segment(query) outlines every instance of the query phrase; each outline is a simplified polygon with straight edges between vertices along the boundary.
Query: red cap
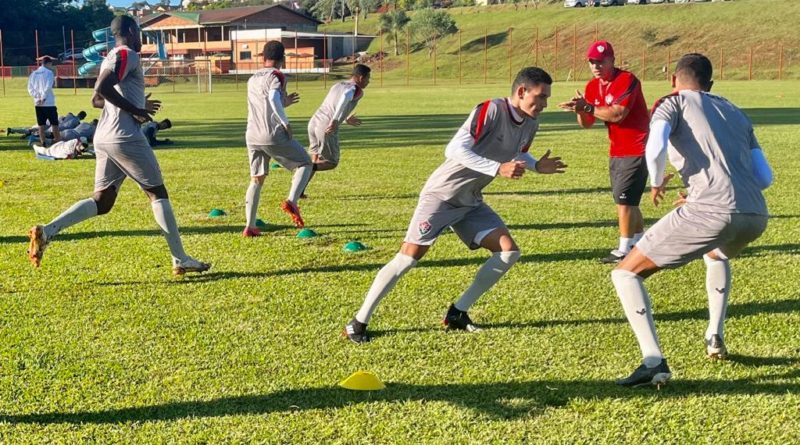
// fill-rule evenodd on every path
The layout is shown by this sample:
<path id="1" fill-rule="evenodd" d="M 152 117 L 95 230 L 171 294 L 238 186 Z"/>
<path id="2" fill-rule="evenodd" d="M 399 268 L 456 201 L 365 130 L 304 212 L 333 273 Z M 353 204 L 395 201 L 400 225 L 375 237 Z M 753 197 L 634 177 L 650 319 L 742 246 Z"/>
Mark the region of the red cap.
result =
<path id="1" fill-rule="evenodd" d="M 614 51 L 612 45 L 608 41 L 602 40 L 593 43 L 589 48 L 587 52 L 587 59 L 594 60 L 602 60 L 608 57 L 614 57 Z"/>

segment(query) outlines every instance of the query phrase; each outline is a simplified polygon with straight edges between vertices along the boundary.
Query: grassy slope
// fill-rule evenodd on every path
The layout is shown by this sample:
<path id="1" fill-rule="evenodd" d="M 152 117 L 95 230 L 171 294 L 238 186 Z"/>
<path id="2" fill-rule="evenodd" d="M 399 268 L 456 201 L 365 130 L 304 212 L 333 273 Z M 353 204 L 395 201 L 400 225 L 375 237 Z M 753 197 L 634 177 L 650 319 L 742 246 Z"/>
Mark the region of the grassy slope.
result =
<path id="1" fill-rule="evenodd" d="M 582 54 L 594 38 L 596 26 L 600 37 L 610 40 L 617 50 L 618 60 L 640 75 L 645 65 L 648 79 L 662 78 L 661 68 L 671 58 L 673 63 L 677 55 L 692 51 L 707 52 L 717 65 L 724 55 L 726 78 L 746 79 L 748 75 L 749 47 L 754 46 L 755 77 L 762 79 L 777 78 L 780 45 L 784 44 L 784 78 L 800 78 L 800 44 L 795 36 L 793 21 L 783 19 L 796 14 L 796 3 L 782 0 L 739 0 L 735 2 L 690 4 L 675 4 L 575 9 L 563 8 L 559 4 L 542 6 L 538 9 L 504 6 L 448 9 L 461 29 L 462 66 L 464 83 L 483 83 L 484 37 L 488 33 L 488 79 L 505 83 L 508 76 L 508 40 L 506 30 L 514 28 L 511 39 L 513 50 L 512 73 L 523 66 L 535 63 L 533 44 L 537 27 L 541 38 L 539 65 L 555 73 L 556 79 L 566 79 L 573 62 L 573 29 L 576 33 L 578 77 L 586 79 L 589 73 L 582 64 Z M 458 80 L 458 35 L 441 40 L 437 53 L 437 78 L 442 82 Z M 432 62 L 425 50 L 413 51 L 410 60 L 411 78 L 430 83 L 433 75 Z M 405 82 L 405 55 L 386 60 L 386 80 L 394 82 Z M 378 34 L 378 14 L 359 22 L 359 33 Z M 353 21 L 331 23 L 325 29 L 330 31 L 353 32 Z M 555 64 L 555 29 L 559 30 L 559 56 Z M 379 39 L 375 39 L 369 51 L 374 53 L 380 50 Z M 405 51 L 405 36 L 402 36 L 401 52 Z M 391 52 L 386 42 L 383 50 Z M 647 55 L 642 63 L 642 52 Z"/>
<path id="2" fill-rule="evenodd" d="M 32 270 L 24 258 L 24 232 L 31 223 L 48 220 L 92 188 L 93 161 L 38 162 L 15 139 L 0 137 L 0 270 L 0 407 L 0 442 L 68 442 L 475 443 L 552 442 L 791 443 L 800 440 L 794 421 L 800 405 L 800 336 L 800 257 L 797 201 L 800 133 L 800 98 L 796 82 L 720 83 L 717 90 L 748 109 L 758 125 L 758 135 L 776 169 L 776 184 L 766 192 L 774 218 L 767 233 L 734 263 L 735 283 L 727 332 L 733 360 L 711 364 L 703 359 L 701 340 L 706 314 L 701 263 L 649 279 L 662 341 L 676 375 L 674 383 L 659 391 L 616 389 L 609 381 L 634 367 L 639 355 L 608 278 L 609 269 L 595 262 L 615 241 L 614 215 L 608 198 L 604 130 L 578 131 L 567 114 L 546 112 L 534 152 L 550 148 L 567 159 L 571 172 L 557 177 L 528 176 L 519 181 L 497 180 L 487 191 L 487 200 L 506 219 L 523 251 L 523 260 L 473 310 L 475 318 L 490 328 L 481 335 L 444 334 L 438 327 L 438 317 L 473 275 L 486 254 L 466 251 L 453 235 L 444 235 L 420 266 L 409 274 L 383 303 L 371 326 L 378 336 L 374 343 L 359 348 L 338 339 L 338 330 L 357 308 L 377 269 L 395 253 L 425 177 L 441 162 L 443 146 L 471 106 L 489 96 L 504 94 L 505 86 L 450 88 L 370 88 L 358 110 L 366 125 L 341 133 L 345 150 L 341 169 L 317 176 L 302 207 L 308 222 L 324 236 L 311 242 L 299 241 L 276 206 L 290 183 L 287 171 L 276 171 L 265 186 L 260 216 L 276 225 L 265 239 L 241 239 L 247 167 L 242 141 L 245 111 L 243 91 L 226 86 L 211 95 L 173 94 L 167 89 L 154 91 L 177 126 L 169 134 L 182 144 L 158 154 L 190 254 L 215 262 L 212 274 L 176 281 L 169 277 L 166 245 L 155 229 L 146 200 L 131 182 L 124 186 L 116 210 L 65 232 L 47 252 L 42 270 Z M 335 383 L 357 369 L 371 369 L 391 384 L 388 389 L 371 395 L 336 390 Z M 29 99 L 17 90 L 0 108 L 0 126 L 16 126 L 32 120 Z M 288 111 L 300 129 L 325 90 L 303 83 L 303 101 Z M 62 110 L 85 107 L 88 95 L 58 94 Z M 357 238 L 372 248 L 361 255 L 344 254 L 342 245 Z M 205 217 L 211 206 L 227 209 L 231 216 L 217 221 Z M 567 97 L 578 84 L 556 84 L 554 97 Z M 668 211 L 644 204 L 645 215 L 651 221 Z M 644 84 L 651 99 L 665 89 L 661 82 Z"/>

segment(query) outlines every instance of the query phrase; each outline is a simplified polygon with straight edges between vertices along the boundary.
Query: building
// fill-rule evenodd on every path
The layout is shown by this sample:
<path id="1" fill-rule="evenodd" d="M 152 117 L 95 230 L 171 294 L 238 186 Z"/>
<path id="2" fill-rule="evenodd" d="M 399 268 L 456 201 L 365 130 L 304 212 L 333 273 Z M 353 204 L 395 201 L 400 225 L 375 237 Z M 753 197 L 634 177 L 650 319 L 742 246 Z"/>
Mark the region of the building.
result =
<path id="1" fill-rule="evenodd" d="M 229 70 L 252 71 L 261 67 L 264 63 L 260 54 L 265 43 L 270 40 L 280 40 L 287 48 L 287 71 L 310 71 L 325 65 L 324 60 L 335 59 L 352 54 L 367 47 L 373 37 L 348 34 L 329 34 L 316 31 L 320 21 L 280 4 L 195 11 L 170 11 L 143 17 L 140 24 L 145 32 L 142 51 L 144 55 L 157 53 L 157 47 L 147 34 L 158 33 L 162 36 L 169 59 L 227 58 Z"/>

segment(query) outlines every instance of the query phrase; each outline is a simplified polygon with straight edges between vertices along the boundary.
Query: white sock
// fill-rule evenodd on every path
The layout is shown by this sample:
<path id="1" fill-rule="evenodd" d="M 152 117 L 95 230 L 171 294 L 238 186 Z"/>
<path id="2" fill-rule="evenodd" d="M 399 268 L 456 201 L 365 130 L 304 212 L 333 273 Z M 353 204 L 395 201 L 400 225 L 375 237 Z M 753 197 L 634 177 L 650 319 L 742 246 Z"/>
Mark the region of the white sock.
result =
<path id="1" fill-rule="evenodd" d="M 168 199 L 160 199 L 150 202 L 155 219 L 167 241 L 172 257 L 183 261 L 187 256 L 183 248 L 177 224 L 171 204 Z"/>
<path id="2" fill-rule="evenodd" d="M 300 198 L 300 196 L 306 188 L 312 173 L 312 164 L 297 167 L 293 175 L 292 182 L 289 194 L 287 198 L 290 202 L 296 204 Z"/>
<path id="3" fill-rule="evenodd" d="M 413 257 L 398 253 L 395 257 L 380 270 L 376 276 L 360 309 L 356 315 L 356 320 L 362 323 L 367 324 L 377 306 L 383 297 L 391 291 L 400 277 L 417 264 Z"/>
<path id="4" fill-rule="evenodd" d="M 77 202 L 44 227 L 44 232 L 48 240 L 64 229 L 96 216 L 98 212 L 96 203 L 93 199 L 89 198 Z"/>
<path id="5" fill-rule="evenodd" d="M 256 223 L 257 213 L 262 185 L 258 183 L 251 181 L 246 193 L 246 223 L 248 228 L 256 228 Z"/>
<path id="6" fill-rule="evenodd" d="M 633 238 L 621 237 L 619 239 L 619 243 L 618 250 L 623 253 L 627 254 L 631 250 L 633 243 Z"/>
<path id="7" fill-rule="evenodd" d="M 520 257 L 520 251 L 506 251 L 502 252 L 495 252 L 481 267 L 478 271 L 472 283 L 459 299 L 454 305 L 458 310 L 467 311 L 476 302 L 478 298 L 496 284 L 499 280 L 513 265 Z"/>
<path id="8" fill-rule="evenodd" d="M 724 339 L 724 324 L 731 284 L 731 274 L 730 265 L 728 260 L 715 260 L 704 254 L 703 258 L 707 268 L 706 277 L 706 288 L 708 296 L 709 312 L 709 324 L 704 337 L 708 340 L 712 335 L 716 334 Z"/>
<path id="9" fill-rule="evenodd" d="M 616 268 L 611 274 L 612 280 L 625 313 L 639 344 L 642 353 L 645 366 L 650 367 L 655 367 L 664 359 L 659 347 L 658 340 L 653 321 L 650 300 L 646 290 L 643 285 L 643 279 L 634 273 Z"/>

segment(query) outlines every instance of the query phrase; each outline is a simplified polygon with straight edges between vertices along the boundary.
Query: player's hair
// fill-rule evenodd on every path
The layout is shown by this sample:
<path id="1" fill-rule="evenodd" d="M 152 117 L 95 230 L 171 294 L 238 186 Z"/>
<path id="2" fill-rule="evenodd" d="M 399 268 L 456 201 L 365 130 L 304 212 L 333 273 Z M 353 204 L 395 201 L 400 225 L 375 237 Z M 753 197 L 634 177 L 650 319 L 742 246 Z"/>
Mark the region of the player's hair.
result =
<path id="1" fill-rule="evenodd" d="M 52 63 L 52 58 L 48 56 L 43 56 L 41 60 L 41 64 L 44 65 Z"/>
<path id="2" fill-rule="evenodd" d="M 265 44 L 263 51 L 263 58 L 266 60 L 278 61 L 283 59 L 285 56 L 285 48 L 283 44 L 279 41 L 270 41 Z"/>
<path id="3" fill-rule="evenodd" d="M 91 123 L 93 126 L 97 126 L 97 125 L 99 121 L 98 119 L 93 119 Z"/>
<path id="4" fill-rule="evenodd" d="M 77 115 L 78 119 L 83 120 L 87 115 L 88 114 L 84 111 L 80 111 Z"/>
<path id="5" fill-rule="evenodd" d="M 352 76 L 366 76 L 370 74 L 371 70 L 372 69 L 368 66 L 363 64 L 356 64 L 353 68 L 352 72 Z"/>
<path id="6" fill-rule="evenodd" d="M 519 86 L 523 85 L 528 88 L 538 84 L 543 84 L 552 85 L 553 81 L 551 76 L 547 72 L 540 68 L 536 67 L 525 67 L 517 75 L 512 85 L 512 94 Z"/>
<path id="7" fill-rule="evenodd" d="M 161 125 L 162 123 L 164 125 L 164 129 L 167 129 L 172 128 L 172 124 L 170 119 L 165 119 L 161 121 Z"/>
<path id="8" fill-rule="evenodd" d="M 695 82 L 705 89 L 710 89 L 712 82 L 713 68 L 710 60 L 704 55 L 697 53 L 689 53 L 684 55 L 678 60 L 675 73 L 676 76 L 687 80 Z"/>
<path id="9" fill-rule="evenodd" d="M 136 20 L 132 17 L 128 15 L 118 15 L 111 21 L 110 28 L 112 35 L 117 36 L 122 36 L 128 34 L 132 34 L 136 32 L 138 27 Z"/>

